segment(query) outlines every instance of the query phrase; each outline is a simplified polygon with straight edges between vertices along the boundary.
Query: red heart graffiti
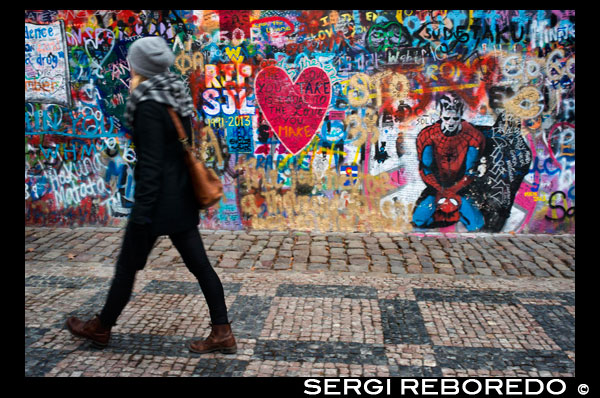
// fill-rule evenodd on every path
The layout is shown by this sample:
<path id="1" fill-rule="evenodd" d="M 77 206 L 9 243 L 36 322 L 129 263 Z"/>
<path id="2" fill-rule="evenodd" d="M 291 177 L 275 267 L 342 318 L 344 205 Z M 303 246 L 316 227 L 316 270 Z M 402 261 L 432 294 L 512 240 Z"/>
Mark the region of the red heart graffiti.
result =
<path id="1" fill-rule="evenodd" d="M 331 83 L 327 74 L 322 68 L 313 66 L 304 69 L 294 84 L 284 69 L 276 66 L 270 66 L 260 70 L 255 79 L 255 94 L 259 105 L 267 121 L 287 150 L 295 155 L 309 144 L 320 126 L 324 118 L 331 99 Z"/>

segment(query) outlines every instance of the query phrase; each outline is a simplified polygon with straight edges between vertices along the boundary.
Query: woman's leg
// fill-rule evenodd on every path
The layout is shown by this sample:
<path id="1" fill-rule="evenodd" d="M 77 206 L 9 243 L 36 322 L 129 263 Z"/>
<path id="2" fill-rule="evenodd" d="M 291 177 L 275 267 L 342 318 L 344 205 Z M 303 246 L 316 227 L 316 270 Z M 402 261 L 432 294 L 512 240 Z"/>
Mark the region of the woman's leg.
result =
<path id="1" fill-rule="evenodd" d="M 205 251 L 201 237 L 196 227 L 184 232 L 169 235 L 175 247 L 180 254 L 185 264 L 191 273 L 195 276 L 199 283 L 204 296 L 207 302 L 211 319 L 212 325 L 223 325 L 229 323 L 227 315 L 227 310 L 222 283 L 210 263 Z"/>
<path id="2" fill-rule="evenodd" d="M 148 227 L 129 222 L 126 228 L 121 250 L 116 266 L 115 272 L 106 302 L 99 316 L 102 324 L 107 327 L 111 327 L 116 324 L 117 319 L 130 299 L 137 271 L 143 269 L 157 237 L 150 233 Z"/>

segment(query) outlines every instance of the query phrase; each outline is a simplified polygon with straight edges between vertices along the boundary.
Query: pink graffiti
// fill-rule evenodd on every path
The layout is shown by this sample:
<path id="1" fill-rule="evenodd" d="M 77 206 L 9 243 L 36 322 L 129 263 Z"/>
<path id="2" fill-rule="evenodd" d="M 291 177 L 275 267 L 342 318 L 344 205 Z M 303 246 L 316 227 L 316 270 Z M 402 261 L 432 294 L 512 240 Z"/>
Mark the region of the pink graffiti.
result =
<path id="1" fill-rule="evenodd" d="M 296 155 L 310 143 L 324 118 L 331 99 L 331 82 L 326 72 L 320 67 L 308 67 L 302 71 L 294 84 L 285 70 L 276 66 L 269 66 L 258 73 L 255 80 L 255 90 L 257 101 L 268 123 L 281 142 L 290 153 Z"/>

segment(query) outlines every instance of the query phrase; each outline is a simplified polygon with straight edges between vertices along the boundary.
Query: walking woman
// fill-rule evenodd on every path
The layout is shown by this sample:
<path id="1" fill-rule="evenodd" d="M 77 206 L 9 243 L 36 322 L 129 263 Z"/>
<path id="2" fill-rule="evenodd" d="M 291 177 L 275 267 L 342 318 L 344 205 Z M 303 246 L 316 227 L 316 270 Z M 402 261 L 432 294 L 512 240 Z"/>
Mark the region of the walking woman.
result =
<path id="1" fill-rule="evenodd" d="M 209 262 L 198 230 L 199 216 L 188 171 L 184 162 L 183 148 L 167 108 L 172 107 L 179 115 L 190 139 L 191 135 L 190 117 L 194 111 L 193 102 L 180 78 L 168 70 L 176 58 L 163 38 L 156 36 L 136 40 L 130 47 L 127 58 L 132 76 L 130 94 L 125 113 L 126 120 L 133 128 L 133 137 L 137 158 L 134 174 L 136 184 L 133 208 L 125 232 L 121 250 L 107 300 L 101 312 L 91 320 L 83 321 L 75 317 L 67 318 L 66 326 L 74 335 L 86 338 L 102 348 L 108 345 L 112 327 L 130 299 L 137 271 L 142 270 L 157 238 L 162 235 L 168 235 L 187 267 L 197 279 L 208 305 L 211 321 L 211 332 L 207 339 L 194 341 L 189 344 L 190 351 L 200 353 L 219 351 L 226 353 L 235 353 L 237 348 L 228 318 L 222 283 Z"/>

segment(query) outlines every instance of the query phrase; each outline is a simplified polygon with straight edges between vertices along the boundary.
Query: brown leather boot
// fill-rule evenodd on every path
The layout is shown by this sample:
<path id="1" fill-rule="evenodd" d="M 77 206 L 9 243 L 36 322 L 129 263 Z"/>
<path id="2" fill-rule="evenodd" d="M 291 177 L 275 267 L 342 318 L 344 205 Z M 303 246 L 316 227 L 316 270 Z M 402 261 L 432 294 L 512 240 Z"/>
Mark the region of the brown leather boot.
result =
<path id="1" fill-rule="evenodd" d="M 101 348 L 103 348 L 107 346 L 110 339 L 111 331 L 111 327 L 107 328 L 102 325 L 97 314 L 95 317 L 88 321 L 83 321 L 76 317 L 69 317 L 66 322 L 66 325 L 69 331 L 75 336 L 87 338 L 95 345 Z"/>
<path id="2" fill-rule="evenodd" d="M 192 341 L 189 345 L 189 350 L 196 353 L 207 353 L 215 351 L 219 351 L 226 354 L 232 354 L 237 352 L 237 345 L 231 329 L 231 323 L 220 325 L 211 325 L 212 331 L 206 340 L 202 340 Z"/>

